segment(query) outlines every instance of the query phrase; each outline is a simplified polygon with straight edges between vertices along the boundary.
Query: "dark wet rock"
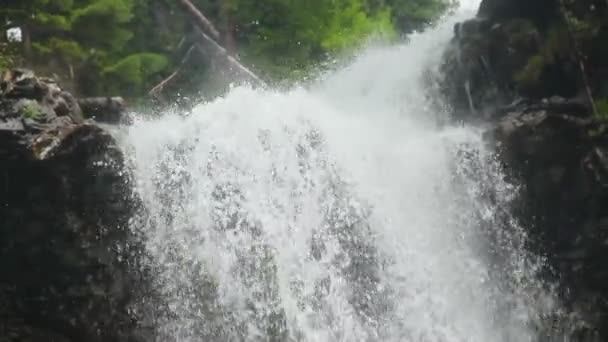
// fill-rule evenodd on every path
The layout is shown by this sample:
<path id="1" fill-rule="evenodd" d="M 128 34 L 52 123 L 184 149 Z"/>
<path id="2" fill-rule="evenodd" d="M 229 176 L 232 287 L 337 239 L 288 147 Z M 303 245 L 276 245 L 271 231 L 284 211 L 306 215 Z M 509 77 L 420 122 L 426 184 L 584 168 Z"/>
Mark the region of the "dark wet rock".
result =
<path id="1" fill-rule="evenodd" d="M 504 164 L 508 173 L 523 185 L 521 219 L 529 229 L 532 240 L 531 247 L 538 253 L 546 255 L 564 287 L 564 298 L 569 305 L 582 307 L 582 311 L 600 332 L 603 337 L 608 336 L 605 325 L 608 309 L 608 274 L 605 262 L 608 258 L 608 124 L 594 119 L 585 107 L 562 99 L 555 99 L 528 104 L 503 110 L 489 140 L 496 144 L 500 159 Z"/>
<path id="2" fill-rule="evenodd" d="M 504 22 L 495 22 L 485 19 L 476 18 L 455 26 L 455 36 L 449 49 L 446 54 L 442 68 L 445 79 L 443 83 L 443 91 L 453 106 L 457 119 L 472 120 L 486 119 L 495 107 L 507 105 L 522 97 L 517 87 L 516 79 L 517 73 L 525 67 L 530 57 L 538 52 L 540 48 L 540 33 L 530 20 L 520 19 Z"/>
<path id="3" fill-rule="evenodd" d="M 480 5 L 478 16 L 484 18 L 494 21 L 501 20 L 506 20 L 516 18 L 525 18 L 533 21 L 539 24 L 546 24 L 557 17 L 557 11 L 559 4 L 559 0 L 536 0 L 532 1 L 528 0 L 483 0 Z"/>
<path id="4" fill-rule="evenodd" d="M 479 123 L 489 127 L 488 141 L 496 147 L 499 159 L 514 182 L 522 185 L 520 203 L 516 209 L 519 218 L 529 230 L 531 249 L 542 255 L 546 255 L 556 277 L 562 285 L 563 298 L 568 305 L 579 308 L 599 337 L 587 338 L 589 332 L 583 332 L 572 341 L 608 341 L 608 213 L 608 122 L 604 120 L 608 112 L 608 89 L 606 79 L 608 68 L 608 50 L 604 48 L 608 33 L 608 3 L 602 0 L 559 1 L 554 0 L 483 0 L 477 18 L 456 25 L 454 38 L 441 66 L 445 76 L 441 90 L 453 108 L 453 120 Z M 589 91 L 594 99 L 595 111 L 589 100 Z M 581 71 L 580 62 L 584 65 L 585 75 Z"/>
<path id="5" fill-rule="evenodd" d="M 126 110 L 126 101 L 121 97 L 96 97 L 92 98 L 86 98 L 78 99 L 78 103 L 87 117 L 92 118 L 99 122 L 114 124 L 121 123 L 125 118 L 124 113 Z"/>
<path id="6" fill-rule="evenodd" d="M 608 97 L 606 81 L 608 50 L 603 47 L 608 35 L 608 25 L 605 1 L 585 0 L 574 2 L 561 2 L 554 0 L 525 1 L 521 0 L 483 0 L 478 17 L 456 25 L 454 38 L 441 66 L 444 74 L 443 92 L 453 106 L 455 118 L 466 121 L 487 120 L 490 115 L 495 114 L 495 108 L 502 107 L 523 99 L 537 101 L 555 96 L 566 98 L 579 98 L 589 102 L 586 95 L 587 86 L 598 100 Z M 586 76 L 582 77 L 581 64 L 583 62 Z"/>
<path id="7" fill-rule="evenodd" d="M 14 70 L 4 74 L 0 87 L 0 270 L 0 341 L 67 341 L 139 341 L 141 332 L 136 329 L 136 317 L 129 311 L 138 281 L 133 271 L 136 261 L 132 256 L 137 250 L 127 226 L 135 208 L 134 201 L 130 200 L 130 179 L 123 171 L 123 157 L 110 134 L 92 122 L 84 121 L 77 101 L 51 80 L 39 78 L 26 70 Z"/>

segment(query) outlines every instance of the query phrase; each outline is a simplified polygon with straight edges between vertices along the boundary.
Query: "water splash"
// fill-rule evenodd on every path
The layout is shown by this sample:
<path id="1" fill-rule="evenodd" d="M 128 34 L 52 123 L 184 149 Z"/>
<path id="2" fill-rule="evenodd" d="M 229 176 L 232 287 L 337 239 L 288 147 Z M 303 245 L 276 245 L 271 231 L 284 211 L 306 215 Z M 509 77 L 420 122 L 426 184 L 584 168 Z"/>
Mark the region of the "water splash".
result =
<path id="1" fill-rule="evenodd" d="M 443 114 L 430 104 L 426 75 L 439 61 L 442 48 L 451 37 L 453 23 L 473 14 L 467 5 L 433 29 L 413 37 L 407 45 L 366 50 L 353 64 L 331 74 L 311 87 L 282 92 L 239 87 L 214 102 L 198 105 L 188 117 L 169 114 L 156 121 L 139 121 L 130 127 L 123 143 L 131 155 L 138 193 L 146 209 L 134 227 L 143 235 L 157 297 L 144 313 L 153 323 L 159 341 L 363 341 L 478 342 L 538 341 L 544 318 L 557 310 L 553 298 L 535 274 L 543 262 L 525 252 L 525 235 L 509 211 L 518 189 L 504 181 L 502 172 L 485 146 L 478 129 L 463 127 L 438 128 L 435 119 Z"/>

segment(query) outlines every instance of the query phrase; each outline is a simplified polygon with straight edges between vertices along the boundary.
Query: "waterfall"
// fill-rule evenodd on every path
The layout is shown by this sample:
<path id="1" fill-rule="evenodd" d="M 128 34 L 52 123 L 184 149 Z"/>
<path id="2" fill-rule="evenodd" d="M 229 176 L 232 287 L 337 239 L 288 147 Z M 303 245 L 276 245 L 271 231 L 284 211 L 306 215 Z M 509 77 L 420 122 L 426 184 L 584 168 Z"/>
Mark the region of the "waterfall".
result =
<path id="1" fill-rule="evenodd" d="M 147 272 L 151 275 L 154 299 L 143 299 L 136 311 L 152 325 L 159 341 L 320 341 L 513 342 L 539 341 L 546 330 L 547 320 L 561 311 L 549 285 L 542 282 L 538 275 L 544 260 L 527 252 L 525 231 L 509 211 L 518 194 L 517 185 L 508 183 L 477 128 L 437 125 L 438 118 L 448 115 L 433 99 L 430 78 L 452 33 L 453 24 L 473 15 L 472 6 L 463 6 L 427 32 L 413 35 L 405 45 L 370 47 L 349 64 L 304 87 L 283 91 L 240 86 L 214 101 L 197 105 L 189 115 L 169 113 L 158 119 L 137 119 L 121 140 L 129 156 L 144 210 L 131 226 L 144 240 Z"/>

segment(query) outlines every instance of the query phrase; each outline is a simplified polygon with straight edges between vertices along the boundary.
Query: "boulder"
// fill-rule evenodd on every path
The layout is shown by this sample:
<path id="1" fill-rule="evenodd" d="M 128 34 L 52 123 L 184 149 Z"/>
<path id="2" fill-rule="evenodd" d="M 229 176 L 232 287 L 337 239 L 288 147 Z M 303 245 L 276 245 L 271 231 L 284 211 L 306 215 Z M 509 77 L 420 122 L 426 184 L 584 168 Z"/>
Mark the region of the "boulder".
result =
<path id="1" fill-rule="evenodd" d="M 124 112 L 126 111 L 126 101 L 121 97 L 94 97 L 90 98 L 84 98 L 78 99 L 78 103 L 87 117 L 95 119 L 97 121 L 112 124 L 119 124 L 125 120 Z"/>
<path id="2" fill-rule="evenodd" d="M 37 77 L 28 70 L 13 70 L 3 74 L 0 86 L 0 223 L 0 341 L 59 341 L 64 342 L 141 341 L 143 332 L 137 326 L 137 319 L 130 310 L 140 279 L 135 270 L 139 248 L 128 228 L 129 221 L 136 209 L 136 202 L 131 197 L 130 178 L 123 168 L 123 156 L 111 135 L 93 122 L 84 120 L 77 100 L 51 80 Z"/>

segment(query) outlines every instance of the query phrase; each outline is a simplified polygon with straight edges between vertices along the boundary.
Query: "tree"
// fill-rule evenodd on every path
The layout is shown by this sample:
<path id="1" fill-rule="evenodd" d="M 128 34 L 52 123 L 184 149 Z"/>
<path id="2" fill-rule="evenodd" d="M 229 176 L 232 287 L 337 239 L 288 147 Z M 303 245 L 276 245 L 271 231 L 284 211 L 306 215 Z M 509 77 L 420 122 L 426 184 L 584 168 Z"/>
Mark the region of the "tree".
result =
<path id="1" fill-rule="evenodd" d="M 0 13 L 4 26 L 2 30 L 4 33 L 8 27 L 17 27 L 21 30 L 23 42 L 23 54 L 26 65 L 32 64 L 32 35 L 35 31 L 46 30 L 54 28 L 67 28 L 68 24 L 65 16 L 60 15 L 72 5 L 72 0 L 59 0 L 51 2 L 50 0 L 6 0 L 4 6 L 0 9 Z"/>
<path id="2" fill-rule="evenodd" d="M 133 19 L 133 13 L 136 4 L 144 4 L 142 0 L 9 0 L 0 12 L 7 27 L 20 27 L 23 34 L 23 54 L 26 65 L 32 67 L 43 73 L 52 73 L 62 77 L 64 85 L 72 83 L 73 91 L 92 96 L 102 91 L 119 92 L 127 90 L 134 94 L 138 93 L 147 76 L 158 72 L 167 66 L 168 62 L 164 56 L 143 51 L 132 51 L 127 44 L 134 38 L 128 26 Z"/>
<path id="3" fill-rule="evenodd" d="M 422 28 L 435 20 L 451 6 L 455 2 L 452 0 L 386 0 L 385 3 L 393 9 L 392 16 L 397 29 L 403 33 L 408 33 Z"/>
<path id="4" fill-rule="evenodd" d="M 135 10 L 142 10 L 136 6 L 145 6 L 145 2 L 133 0 L 76 0 L 75 7 L 71 13 L 71 29 L 68 36 L 73 44 L 73 54 L 68 51 L 60 51 L 54 52 L 72 58 L 77 58 L 82 70 L 85 74 L 79 78 L 80 87 L 83 92 L 91 94 L 103 92 L 109 94 L 119 93 L 126 96 L 138 96 L 143 94 L 151 76 L 164 70 L 169 63 L 167 58 L 162 54 L 133 49 L 129 46 L 134 37 L 130 25 L 134 18 L 133 14 Z M 88 79 L 91 74 L 96 75 L 92 80 Z M 145 36 L 139 38 L 145 39 Z"/>
<path id="5" fill-rule="evenodd" d="M 64 85 L 73 83 L 73 90 L 83 95 L 116 94 L 131 97 L 141 97 L 178 67 L 185 72 L 178 78 L 172 78 L 172 90 L 183 93 L 200 89 L 214 58 L 212 53 L 195 53 L 185 65 L 181 62 L 196 38 L 195 28 L 176 0 L 4 0 L 0 12 L 0 23 L 4 30 L 8 27 L 20 27 L 23 33 L 22 56 L 25 63 L 43 74 L 57 74 Z M 390 37 L 401 31 L 407 32 L 433 21 L 450 4 L 450 0 L 190 0 L 219 30 L 219 38 L 212 37 L 247 66 L 252 66 L 268 79 L 292 79 L 305 76 L 316 66 L 327 60 L 355 50 L 369 38 L 375 35 Z M 8 64 L 4 56 L 1 63 Z"/>
<path id="6" fill-rule="evenodd" d="M 342 51 L 355 48 L 368 37 L 375 33 L 390 36 L 394 33 L 388 8 L 383 7 L 371 12 L 364 0 L 337 0 L 333 1 L 315 0 L 304 1 L 282 0 L 265 0 L 253 2 L 245 0 L 240 0 L 235 4 L 233 16 L 236 20 L 237 41 L 243 46 L 241 52 L 246 59 L 273 76 L 284 77 L 306 73 L 310 67 Z"/>

